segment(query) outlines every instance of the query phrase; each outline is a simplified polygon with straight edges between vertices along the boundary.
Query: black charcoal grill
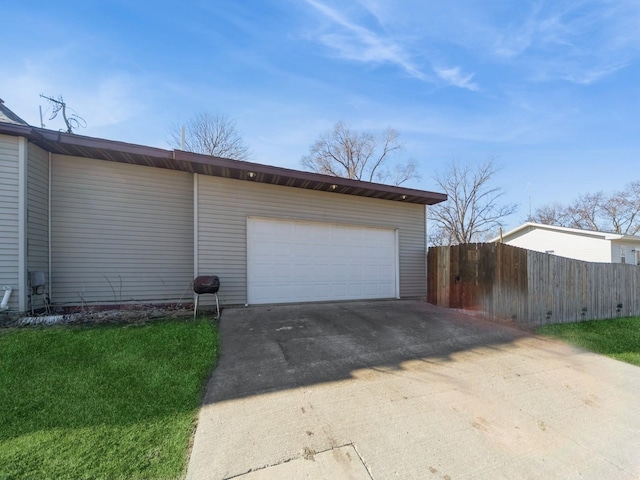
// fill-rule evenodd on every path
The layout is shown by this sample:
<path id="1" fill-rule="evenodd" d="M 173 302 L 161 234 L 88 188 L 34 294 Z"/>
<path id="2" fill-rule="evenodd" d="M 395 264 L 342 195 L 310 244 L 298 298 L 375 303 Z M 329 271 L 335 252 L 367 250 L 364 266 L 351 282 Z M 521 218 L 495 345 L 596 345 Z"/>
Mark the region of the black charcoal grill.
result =
<path id="1" fill-rule="evenodd" d="M 215 294 L 217 318 L 221 317 L 220 316 L 219 302 L 217 293 L 220 287 L 220 281 L 218 276 L 213 275 L 211 276 L 199 276 L 194 279 L 193 284 L 193 289 L 195 294 L 194 309 L 194 319 L 196 318 L 199 298 L 200 294 Z"/>

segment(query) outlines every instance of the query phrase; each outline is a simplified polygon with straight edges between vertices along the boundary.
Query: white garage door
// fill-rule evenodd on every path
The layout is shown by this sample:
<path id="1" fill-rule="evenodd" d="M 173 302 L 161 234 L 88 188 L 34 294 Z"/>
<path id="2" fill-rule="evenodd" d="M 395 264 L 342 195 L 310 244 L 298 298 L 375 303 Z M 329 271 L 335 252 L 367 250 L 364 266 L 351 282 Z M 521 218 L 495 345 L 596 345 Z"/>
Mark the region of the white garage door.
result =
<path id="1" fill-rule="evenodd" d="M 248 303 L 253 304 L 384 298 L 394 298 L 398 296 L 396 230 L 295 221 L 249 218 L 247 228 L 248 286 Z"/>

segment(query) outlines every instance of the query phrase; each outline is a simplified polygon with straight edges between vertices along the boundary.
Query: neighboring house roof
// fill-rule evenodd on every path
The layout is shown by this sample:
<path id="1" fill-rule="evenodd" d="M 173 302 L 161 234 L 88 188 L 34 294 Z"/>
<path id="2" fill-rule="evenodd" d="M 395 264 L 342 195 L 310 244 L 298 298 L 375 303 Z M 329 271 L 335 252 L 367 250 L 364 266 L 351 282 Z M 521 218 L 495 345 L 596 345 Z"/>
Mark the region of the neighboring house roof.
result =
<path id="1" fill-rule="evenodd" d="M 0 122 L 15 124 L 20 125 L 28 126 L 29 124 L 17 115 L 4 105 L 4 101 L 0 98 Z"/>
<path id="2" fill-rule="evenodd" d="M 328 191 L 337 193 L 427 205 L 437 204 L 448 199 L 445 194 L 349 179 L 236 160 L 217 157 L 176 150 L 169 150 L 66 133 L 33 127 L 15 122 L 4 122 L 0 117 L 0 134 L 22 136 L 47 151 L 52 153 L 170 169 L 221 177 L 321 191 Z"/>
<path id="3" fill-rule="evenodd" d="M 617 234 L 609 232 L 595 231 L 586 230 L 550 225 L 542 224 L 531 222 L 527 222 L 503 234 L 502 237 L 503 241 L 507 240 L 515 234 L 536 229 L 541 229 L 561 232 L 570 234 L 591 236 L 601 238 L 605 240 L 616 240 L 635 241 L 640 242 L 640 236 Z M 499 236 L 490 240 L 490 242 L 495 242 L 500 241 L 501 237 Z"/>

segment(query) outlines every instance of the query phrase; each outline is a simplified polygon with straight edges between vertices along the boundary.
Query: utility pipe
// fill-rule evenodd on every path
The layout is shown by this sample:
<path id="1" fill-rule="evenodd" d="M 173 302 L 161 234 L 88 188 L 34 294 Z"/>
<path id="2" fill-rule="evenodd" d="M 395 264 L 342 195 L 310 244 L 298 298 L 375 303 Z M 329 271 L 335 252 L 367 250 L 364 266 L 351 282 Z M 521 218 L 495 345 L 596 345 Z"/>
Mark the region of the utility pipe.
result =
<path id="1" fill-rule="evenodd" d="M 8 310 L 8 306 L 9 298 L 12 292 L 12 288 L 9 286 L 4 286 L 4 295 L 1 303 L 0 304 L 0 311 L 4 311 Z"/>

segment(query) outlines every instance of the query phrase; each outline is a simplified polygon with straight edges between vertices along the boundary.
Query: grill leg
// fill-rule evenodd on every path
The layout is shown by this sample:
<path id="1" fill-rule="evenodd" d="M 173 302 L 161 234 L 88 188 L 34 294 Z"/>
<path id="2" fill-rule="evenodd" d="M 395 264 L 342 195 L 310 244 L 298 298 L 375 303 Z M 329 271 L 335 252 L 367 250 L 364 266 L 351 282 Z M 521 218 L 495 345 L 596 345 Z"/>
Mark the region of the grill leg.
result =
<path id="1" fill-rule="evenodd" d="M 220 313 L 219 304 L 218 295 L 219 294 L 215 293 L 216 305 L 217 316 L 216 319 L 220 320 Z"/>
<path id="2" fill-rule="evenodd" d="M 199 296 L 198 294 L 195 294 L 194 309 L 194 320 L 196 319 L 197 311 Z"/>

